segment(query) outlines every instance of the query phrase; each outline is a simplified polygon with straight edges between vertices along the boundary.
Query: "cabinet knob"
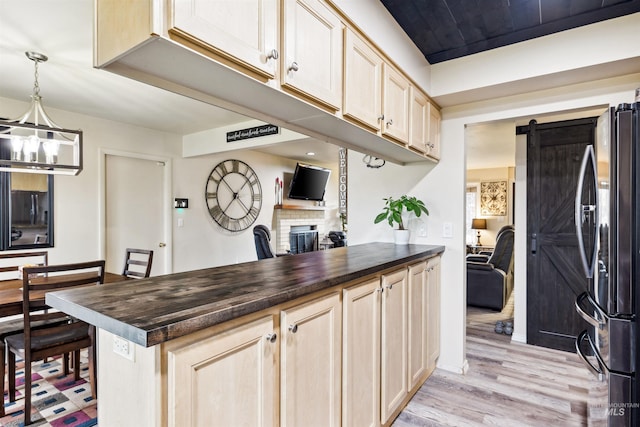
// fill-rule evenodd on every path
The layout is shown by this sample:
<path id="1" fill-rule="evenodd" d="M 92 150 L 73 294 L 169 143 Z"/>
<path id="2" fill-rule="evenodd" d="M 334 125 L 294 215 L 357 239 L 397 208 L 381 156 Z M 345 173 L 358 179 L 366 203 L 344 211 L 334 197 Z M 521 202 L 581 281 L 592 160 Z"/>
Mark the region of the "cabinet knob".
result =
<path id="1" fill-rule="evenodd" d="M 428 143 L 427 146 L 428 147 L 432 149 L 434 148 L 434 144 L 432 143 Z"/>
<path id="2" fill-rule="evenodd" d="M 380 288 L 376 289 L 377 292 L 382 293 L 384 292 L 384 290 L 381 286 Z"/>
<path id="3" fill-rule="evenodd" d="M 390 284 L 386 287 L 390 290 L 392 290 L 393 286 L 393 284 Z"/>
<path id="4" fill-rule="evenodd" d="M 279 54 L 277 50 L 276 49 L 272 49 L 266 56 L 267 60 L 269 59 L 273 59 L 276 60 L 279 58 Z"/>
<path id="5" fill-rule="evenodd" d="M 391 126 L 393 124 L 393 120 L 391 118 L 390 120 L 386 122 L 387 127 L 388 126 Z"/>
<path id="6" fill-rule="evenodd" d="M 266 336 L 266 340 L 271 343 L 274 343 L 277 339 L 277 334 L 275 333 L 271 333 L 267 335 Z"/>
<path id="7" fill-rule="evenodd" d="M 288 329 L 293 333 L 296 333 L 298 329 L 298 325 L 296 324 L 292 324 L 294 325 L 290 325 Z"/>
<path id="8" fill-rule="evenodd" d="M 299 70 L 299 66 L 297 62 L 293 62 L 289 67 L 288 70 L 290 71 L 294 71 L 294 72 Z"/>
<path id="9" fill-rule="evenodd" d="M 384 116 L 385 117 L 383 113 L 382 116 L 381 114 L 378 118 L 377 117 L 378 121 L 380 121 L 384 120 Z"/>

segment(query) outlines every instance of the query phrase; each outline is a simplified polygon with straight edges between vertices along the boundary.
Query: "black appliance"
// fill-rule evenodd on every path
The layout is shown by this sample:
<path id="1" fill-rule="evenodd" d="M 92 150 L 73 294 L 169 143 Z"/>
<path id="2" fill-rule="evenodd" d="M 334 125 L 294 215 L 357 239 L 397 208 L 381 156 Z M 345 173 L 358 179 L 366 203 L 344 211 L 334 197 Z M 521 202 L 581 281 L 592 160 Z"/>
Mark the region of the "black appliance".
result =
<path id="1" fill-rule="evenodd" d="M 328 238 L 332 241 L 334 248 L 347 246 L 347 237 L 345 232 L 341 231 L 330 231 L 328 234 Z"/>
<path id="2" fill-rule="evenodd" d="M 640 383 L 637 370 L 640 365 L 640 353 L 638 347 L 640 341 L 637 317 L 640 304 L 640 169 L 640 102 L 632 104 L 622 104 L 615 108 L 609 108 L 598 120 L 596 146 L 587 146 L 582 163 L 575 204 L 575 220 L 583 267 L 590 282 L 590 289 L 579 296 L 575 304 L 577 312 L 591 325 L 576 338 L 576 349 L 588 368 L 602 381 L 608 384 L 608 406 L 601 409 L 609 427 L 640 425 Z"/>
<path id="3" fill-rule="evenodd" d="M 290 199 L 297 199 L 317 201 L 322 201 L 324 198 L 325 188 L 331 172 L 331 170 L 317 166 L 298 163 L 291 181 L 288 197 Z"/>

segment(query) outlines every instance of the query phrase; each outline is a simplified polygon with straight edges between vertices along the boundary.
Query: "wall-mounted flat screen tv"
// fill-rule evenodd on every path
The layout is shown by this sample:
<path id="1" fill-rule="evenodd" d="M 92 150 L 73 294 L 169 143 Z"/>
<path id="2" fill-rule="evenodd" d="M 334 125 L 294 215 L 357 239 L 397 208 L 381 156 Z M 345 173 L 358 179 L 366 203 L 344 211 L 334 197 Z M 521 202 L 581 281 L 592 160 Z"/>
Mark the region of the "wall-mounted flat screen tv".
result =
<path id="1" fill-rule="evenodd" d="M 331 171 L 332 170 L 312 165 L 298 163 L 295 170 L 291 183 L 289 191 L 288 198 L 293 199 L 321 201 L 324 199 L 325 190 Z"/>

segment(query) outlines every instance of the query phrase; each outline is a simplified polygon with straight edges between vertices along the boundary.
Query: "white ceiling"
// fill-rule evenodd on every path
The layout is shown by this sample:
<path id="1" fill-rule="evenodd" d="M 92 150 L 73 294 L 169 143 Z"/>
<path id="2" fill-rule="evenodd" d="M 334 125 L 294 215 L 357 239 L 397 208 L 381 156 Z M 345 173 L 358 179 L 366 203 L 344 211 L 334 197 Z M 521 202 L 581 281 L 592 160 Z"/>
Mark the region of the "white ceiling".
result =
<path id="1" fill-rule="evenodd" d="M 179 95 L 107 72 L 93 68 L 93 0 L 0 0 L 0 97 L 28 101 L 33 87 L 33 63 L 24 55 L 25 51 L 37 51 L 48 56 L 49 60 L 40 66 L 39 80 L 45 108 L 55 108 L 182 135 L 245 121 L 246 117 Z M 513 165 L 515 159 L 513 141 L 513 123 L 490 123 L 467 128 L 468 167 L 479 168 Z M 337 147 L 311 139 L 308 143 L 283 144 L 260 149 L 265 152 L 302 161 L 333 162 L 337 157 Z M 24 111 L 8 111 L 0 106 L 0 117 L 14 118 Z M 309 151 L 318 153 L 315 157 L 306 156 Z"/>
<path id="2" fill-rule="evenodd" d="M 39 67 L 39 79 L 44 107 L 51 107 L 179 134 L 186 134 L 248 120 L 245 117 L 225 110 L 107 72 L 93 68 L 93 0 L 0 0 L 0 96 L 28 101 L 33 88 L 34 64 L 23 53 L 30 50 L 43 53 L 50 59 Z M 0 106 L 0 115 L 18 116 L 23 111 L 4 111 Z"/>

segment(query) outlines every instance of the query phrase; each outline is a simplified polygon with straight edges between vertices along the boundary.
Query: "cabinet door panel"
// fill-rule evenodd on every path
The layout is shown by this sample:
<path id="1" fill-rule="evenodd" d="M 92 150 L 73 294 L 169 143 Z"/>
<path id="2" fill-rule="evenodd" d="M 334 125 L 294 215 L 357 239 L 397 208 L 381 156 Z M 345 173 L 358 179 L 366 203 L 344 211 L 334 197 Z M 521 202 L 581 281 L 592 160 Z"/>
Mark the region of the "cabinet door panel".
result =
<path id="1" fill-rule="evenodd" d="M 426 275 L 426 263 L 423 262 L 418 264 L 410 266 L 408 270 L 408 389 L 410 390 L 416 385 L 427 370 L 427 315 L 428 293 Z"/>
<path id="2" fill-rule="evenodd" d="M 277 343 L 272 343 L 266 339 L 267 335 L 273 332 L 273 318 L 269 316 L 250 323 L 213 336 L 182 348 L 168 352 L 169 421 L 172 426 L 234 425 L 251 425 L 270 426 L 275 424 L 276 414 L 274 408 L 276 404 Z"/>
<path id="3" fill-rule="evenodd" d="M 427 322 L 427 369 L 432 370 L 436 367 L 436 363 L 440 353 L 440 319 L 441 315 L 440 308 L 440 287 L 441 289 L 440 265 L 441 257 L 438 256 L 428 260 L 426 268 L 427 268 L 428 305 Z"/>
<path id="4" fill-rule="evenodd" d="M 429 109 L 430 105 L 428 99 L 423 95 L 421 91 L 416 88 L 412 87 L 411 90 L 410 106 L 411 113 L 409 146 L 423 153 L 427 150 L 427 144 L 429 136 L 429 129 L 428 125 L 429 121 Z"/>
<path id="5" fill-rule="evenodd" d="M 394 138 L 402 142 L 407 143 L 409 139 L 409 98 L 410 84 L 401 74 L 386 63 L 383 66 L 383 107 L 384 121 L 382 129 L 383 134 Z"/>
<path id="6" fill-rule="evenodd" d="M 407 317 L 407 273 L 404 269 L 398 272 L 382 276 L 381 283 L 383 289 L 382 304 L 381 335 L 381 346 L 382 350 L 381 365 L 381 420 L 383 424 L 387 422 L 392 413 L 402 402 L 407 393 Z"/>
<path id="7" fill-rule="evenodd" d="M 382 112 L 381 98 L 382 82 L 382 58 L 365 42 L 350 30 L 348 28 L 345 32 L 345 65 L 344 76 L 345 80 L 344 97 L 344 115 L 351 117 L 370 127 L 374 130 L 380 129 L 380 116 Z"/>
<path id="8" fill-rule="evenodd" d="M 291 88 L 311 96 L 314 100 L 328 105 L 336 109 L 340 109 L 342 94 L 342 24 L 338 17 L 325 5 L 317 0 L 284 0 L 284 29 L 282 82 L 283 86 Z"/>
<path id="9" fill-rule="evenodd" d="M 332 294 L 326 297 L 281 312 L 281 403 L 281 426 L 340 426 L 341 378 L 341 307 L 339 294 Z"/>
<path id="10" fill-rule="evenodd" d="M 380 424 L 380 321 L 381 293 L 380 281 L 376 279 L 369 282 L 343 290 L 343 385 L 342 426 L 376 426 Z"/>
<path id="11" fill-rule="evenodd" d="M 430 104 L 429 113 L 429 139 L 427 143 L 427 155 L 437 160 L 441 159 L 440 158 L 441 130 L 441 115 L 439 111 L 435 106 Z"/>
<path id="12" fill-rule="evenodd" d="M 267 58 L 268 53 L 274 49 L 278 49 L 278 0 L 174 0 L 173 26 L 185 33 L 198 39 L 224 55 L 268 77 L 275 77 L 277 60 Z"/>

